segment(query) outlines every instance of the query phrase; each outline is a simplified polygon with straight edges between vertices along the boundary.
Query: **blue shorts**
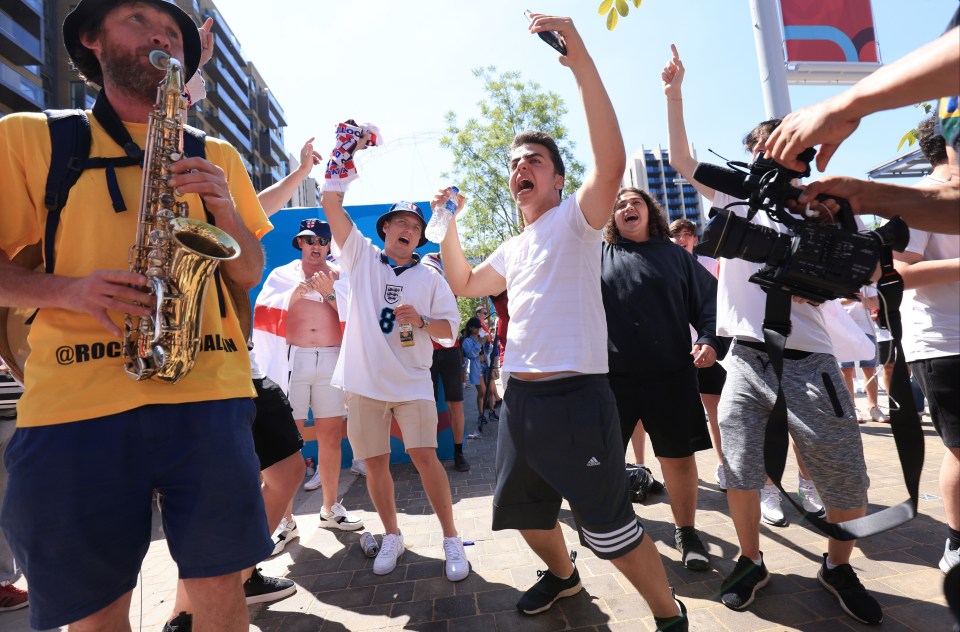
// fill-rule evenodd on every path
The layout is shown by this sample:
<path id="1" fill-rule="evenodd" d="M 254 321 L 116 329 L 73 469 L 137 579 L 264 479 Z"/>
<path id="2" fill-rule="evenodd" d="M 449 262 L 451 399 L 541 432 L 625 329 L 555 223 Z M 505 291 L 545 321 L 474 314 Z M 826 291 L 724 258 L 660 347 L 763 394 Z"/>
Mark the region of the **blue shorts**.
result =
<path id="1" fill-rule="evenodd" d="M 857 362 L 843 362 L 839 363 L 841 368 L 853 368 L 858 365 L 862 368 L 876 368 L 878 360 L 876 338 L 874 335 L 866 334 L 873 344 L 875 352 L 873 358 L 859 361 Z"/>
<path id="2" fill-rule="evenodd" d="M 101 418 L 49 426 L 17 429 L 4 456 L 10 479 L 0 518 L 0 523 L 29 582 L 31 625 L 39 629 L 57 628 L 100 611 L 135 587 L 140 567 L 151 540 L 152 490 L 163 492 L 163 526 L 171 556 L 178 565 L 180 578 L 214 577 L 239 571 L 266 559 L 273 547 L 266 521 L 251 428 L 255 408 L 251 399 L 237 399 L 169 405 L 152 405 Z"/>

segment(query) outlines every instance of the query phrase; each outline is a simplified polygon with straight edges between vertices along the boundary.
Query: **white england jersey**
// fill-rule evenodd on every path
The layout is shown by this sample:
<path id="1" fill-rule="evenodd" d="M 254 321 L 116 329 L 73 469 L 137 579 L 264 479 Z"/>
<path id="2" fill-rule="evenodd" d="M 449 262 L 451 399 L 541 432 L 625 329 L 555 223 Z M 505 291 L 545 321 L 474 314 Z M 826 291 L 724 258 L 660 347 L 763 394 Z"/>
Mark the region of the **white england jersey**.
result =
<path id="1" fill-rule="evenodd" d="M 331 384 L 349 392 L 384 401 L 393 402 L 434 399 L 430 370 L 433 352 L 431 337 L 425 330 L 413 327 L 415 346 L 401 347 L 399 337 L 399 327 L 394 310 L 401 304 L 412 305 L 418 312 L 434 321 L 448 321 L 451 326 L 452 338 L 435 340 L 444 347 L 452 346 L 461 322 L 455 296 L 441 275 L 427 266 L 417 264 L 394 269 L 378 247 L 374 246 L 354 225 L 345 243 L 339 246 L 341 251 L 338 261 L 349 278 L 347 294 L 346 325 L 338 363 Z"/>

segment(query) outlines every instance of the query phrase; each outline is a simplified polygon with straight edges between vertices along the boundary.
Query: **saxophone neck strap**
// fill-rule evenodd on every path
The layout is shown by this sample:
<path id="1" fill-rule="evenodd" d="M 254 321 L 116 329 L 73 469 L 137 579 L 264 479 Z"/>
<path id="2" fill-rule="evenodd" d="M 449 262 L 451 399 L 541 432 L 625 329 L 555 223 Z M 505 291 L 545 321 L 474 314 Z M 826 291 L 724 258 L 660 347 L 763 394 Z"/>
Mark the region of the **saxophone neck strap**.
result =
<path id="1" fill-rule="evenodd" d="M 93 116 L 117 145 L 123 149 L 129 159 L 134 160 L 136 164 L 142 164 L 143 158 L 143 149 L 135 143 L 118 115 L 110 103 L 105 90 L 101 90 L 92 109 Z"/>

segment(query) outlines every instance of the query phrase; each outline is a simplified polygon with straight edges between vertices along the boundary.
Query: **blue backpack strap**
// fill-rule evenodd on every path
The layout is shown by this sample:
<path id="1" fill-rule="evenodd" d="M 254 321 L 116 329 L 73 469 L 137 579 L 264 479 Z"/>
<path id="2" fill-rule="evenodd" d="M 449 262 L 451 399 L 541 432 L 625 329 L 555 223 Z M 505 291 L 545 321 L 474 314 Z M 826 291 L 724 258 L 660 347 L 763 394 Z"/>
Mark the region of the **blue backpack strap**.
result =
<path id="1" fill-rule="evenodd" d="M 76 183 L 84 168 L 84 163 L 89 154 L 91 142 L 90 123 L 84 111 L 79 109 L 67 109 L 65 110 L 45 110 L 51 139 L 51 160 L 46 185 L 44 202 L 47 212 L 43 248 L 45 271 L 52 274 L 54 267 L 54 244 L 61 213 L 66 203 L 70 188 Z"/>

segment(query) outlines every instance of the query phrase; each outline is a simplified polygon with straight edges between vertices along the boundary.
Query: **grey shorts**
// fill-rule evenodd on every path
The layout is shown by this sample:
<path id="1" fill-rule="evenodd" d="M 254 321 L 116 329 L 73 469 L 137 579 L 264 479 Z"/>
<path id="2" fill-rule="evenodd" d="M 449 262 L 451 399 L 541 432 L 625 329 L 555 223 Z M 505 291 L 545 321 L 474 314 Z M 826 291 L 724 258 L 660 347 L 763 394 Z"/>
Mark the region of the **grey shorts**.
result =
<path id="1" fill-rule="evenodd" d="M 837 509 L 854 509 L 866 504 L 869 484 L 860 434 L 853 403 L 834 357 L 830 354 L 814 353 L 802 359 L 784 360 L 782 385 L 788 409 L 788 429 L 826 506 Z M 774 371 L 765 352 L 735 344 L 731 350 L 727 368 L 727 376 L 718 411 L 727 487 L 742 490 L 762 489 L 767 477 L 764 465 L 763 448 L 766 425 L 776 398 Z"/>

